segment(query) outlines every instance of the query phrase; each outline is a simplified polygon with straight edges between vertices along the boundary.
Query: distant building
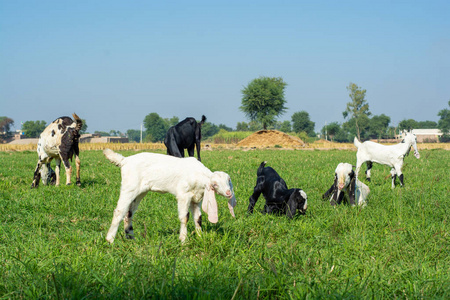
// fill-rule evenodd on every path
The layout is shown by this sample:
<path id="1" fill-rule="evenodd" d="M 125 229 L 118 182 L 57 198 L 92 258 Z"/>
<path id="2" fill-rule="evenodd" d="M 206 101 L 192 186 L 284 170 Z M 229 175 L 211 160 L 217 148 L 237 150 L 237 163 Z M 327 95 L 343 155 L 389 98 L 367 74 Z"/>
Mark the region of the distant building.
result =
<path id="1" fill-rule="evenodd" d="M 417 142 L 422 143 L 432 143 L 439 142 L 439 137 L 443 135 L 441 131 L 438 129 L 414 129 L 413 128 L 412 133 L 416 135 L 417 141 Z M 398 136 L 399 139 L 403 139 L 403 132 L 401 132 Z"/>

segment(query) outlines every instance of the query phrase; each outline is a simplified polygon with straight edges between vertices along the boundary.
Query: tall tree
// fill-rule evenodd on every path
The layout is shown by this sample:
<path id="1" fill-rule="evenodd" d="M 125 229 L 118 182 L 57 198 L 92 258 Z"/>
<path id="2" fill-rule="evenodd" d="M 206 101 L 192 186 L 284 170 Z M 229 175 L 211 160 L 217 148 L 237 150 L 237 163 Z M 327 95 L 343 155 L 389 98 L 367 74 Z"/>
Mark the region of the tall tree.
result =
<path id="1" fill-rule="evenodd" d="M 357 136 L 360 141 L 361 139 L 361 124 L 364 118 L 365 117 L 370 116 L 369 105 L 365 98 L 366 90 L 359 87 L 354 83 L 350 83 L 347 89 L 349 92 L 349 97 L 351 98 L 351 102 L 348 102 L 346 109 L 343 113 L 344 118 L 350 117 L 350 119 L 354 119 L 356 131 Z"/>
<path id="2" fill-rule="evenodd" d="M 42 120 L 43 121 L 28 121 L 24 122 L 22 126 L 22 130 L 27 138 L 38 138 L 41 132 L 42 133 L 46 127 L 46 122 Z"/>
<path id="3" fill-rule="evenodd" d="M 165 136 L 166 133 L 169 127 L 165 120 L 160 117 L 157 113 L 149 113 L 144 119 L 144 126 L 146 129 L 146 138 L 152 142 L 160 142 L 164 140 Z"/>
<path id="4" fill-rule="evenodd" d="M 309 113 L 305 111 L 301 111 L 293 114 L 291 118 L 292 122 L 293 131 L 297 133 L 299 133 L 303 131 L 307 133 L 309 137 L 314 137 L 315 135 L 314 129 L 315 125 L 315 122 L 312 122 L 310 119 Z"/>
<path id="5" fill-rule="evenodd" d="M 263 128 L 266 129 L 275 122 L 276 118 L 283 114 L 287 109 L 285 106 L 286 101 L 284 95 L 284 90 L 287 84 L 283 80 L 281 77 L 276 78 L 274 77 L 260 77 L 250 82 L 242 91 L 242 104 L 240 108 L 251 121 L 257 121 L 263 124 Z"/>

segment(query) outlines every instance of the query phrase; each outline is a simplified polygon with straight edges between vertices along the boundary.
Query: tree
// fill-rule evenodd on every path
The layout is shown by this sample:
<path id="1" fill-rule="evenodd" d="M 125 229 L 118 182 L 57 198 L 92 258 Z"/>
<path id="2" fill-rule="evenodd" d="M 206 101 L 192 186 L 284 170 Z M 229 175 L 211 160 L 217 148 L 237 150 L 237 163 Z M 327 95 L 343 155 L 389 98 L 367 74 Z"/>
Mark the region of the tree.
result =
<path id="1" fill-rule="evenodd" d="M 23 123 L 22 127 L 22 131 L 23 131 L 25 136 L 29 138 L 38 138 L 41 132 L 42 133 L 46 127 L 46 122 L 42 120 L 43 121 L 27 121 Z"/>
<path id="2" fill-rule="evenodd" d="M 383 138 L 388 132 L 389 125 L 390 121 L 390 117 L 387 116 L 383 114 L 379 115 L 376 115 L 371 118 L 369 122 L 369 136 L 372 137 L 379 139 Z"/>
<path id="3" fill-rule="evenodd" d="M 14 120 L 5 116 L 1 117 L 0 118 L 0 141 L 12 135 L 10 129 L 14 124 Z"/>
<path id="4" fill-rule="evenodd" d="M 218 133 L 219 131 L 219 130 L 218 126 L 210 122 L 206 122 L 202 125 L 201 130 L 202 138 L 206 138 L 211 137 Z"/>
<path id="5" fill-rule="evenodd" d="M 440 118 L 438 122 L 438 127 L 444 135 L 440 137 L 441 142 L 450 142 L 450 109 L 443 109 L 439 111 L 438 115 Z M 448 103 L 449 107 L 450 105 L 450 100 Z"/>
<path id="6" fill-rule="evenodd" d="M 244 122 L 238 122 L 236 126 L 236 131 L 249 131 L 249 127 L 248 123 Z"/>
<path id="7" fill-rule="evenodd" d="M 82 126 L 80 132 L 80 134 L 83 134 L 87 132 L 88 125 L 87 124 L 85 119 L 82 119 Z"/>
<path id="8" fill-rule="evenodd" d="M 292 131 L 291 124 L 291 122 L 287 120 L 286 120 L 282 122 L 279 129 L 281 131 L 287 133 Z"/>
<path id="9" fill-rule="evenodd" d="M 333 122 L 331 123 L 326 125 L 322 128 L 321 132 L 325 137 L 325 135 L 330 137 L 331 141 L 333 141 L 333 138 L 340 132 L 341 128 L 341 127 L 338 122 Z"/>
<path id="10" fill-rule="evenodd" d="M 250 82 L 242 91 L 242 104 L 240 108 L 251 121 L 257 121 L 262 123 L 264 129 L 273 124 L 276 118 L 281 115 L 286 111 L 284 95 L 284 91 L 286 84 L 281 77 L 276 78 L 274 77 L 260 77 Z"/>
<path id="11" fill-rule="evenodd" d="M 156 113 L 149 113 L 144 119 L 144 126 L 146 129 L 146 140 L 148 140 L 152 142 L 160 142 L 164 140 L 166 132 L 167 132 L 168 128 L 169 128 L 167 123 Z"/>
<path id="12" fill-rule="evenodd" d="M 315 123 L 310 120 L 309 114 L 305 111 L 301 111 L 293 114 L 291 118 L 292 122 L 293 131 L 297 133 L 299 133 L 303 131 L 307 133 L 309 137 L 314 137 L 315 135 L 314 129 L 315 125 Z"/>
<path id="13" fill-rule="evenodd" d="M 354 119 L 355 128 L 356 130 L 356 134 L 359 140 L 361 140 L 361 133 L 362 131 L 361 124 L 366 117 L 370 116 L 369 105 L 365 99 L 366 90 L 364 88 L 363 90 L 354 83 L 350 83 L 347 89 L 349 92 L 349 96 L 352 101 L 347 103 L 346 109 L 343 113 L 344 118 L 350 117 L 350 119 Z"/>
<path id="14" fill-rule="evenodd" d="M 400 131 L 406 130 L 410 130 L 419 128 L 418 123 L 418 122 L 413 119 L 405 119 L 400 122 L 398 126 Z"/>
<path id="15" fill-rule="evenodd" d="M 225 129 L 223 130 L 230 132 L 234 130 L 232 128 L 227 126 L 224 124 L 219 124 L 218 126 L 219 130 L 221 129 Z"/>
<path id="16" fill-rule="evenodd" d="M 179 123 L 179 118 L 177 116 L 173 116 L 173 117 L 169 119 L 170 118 L 165 118 L 164 120 L 167 124 L 167 125 L 169 128 Z"/>
<path id="17" fill-rule="evenodd" d="M 129 140 L 129 141 L 133 141 L 139 143 L 140 141 L 141 136 L 141 132 L 140 130 L 130 129 L 126 131 L 127 135 L 127 136 Z M 145 139 L 145 132 L 143 132 L 143 139 Z"/>

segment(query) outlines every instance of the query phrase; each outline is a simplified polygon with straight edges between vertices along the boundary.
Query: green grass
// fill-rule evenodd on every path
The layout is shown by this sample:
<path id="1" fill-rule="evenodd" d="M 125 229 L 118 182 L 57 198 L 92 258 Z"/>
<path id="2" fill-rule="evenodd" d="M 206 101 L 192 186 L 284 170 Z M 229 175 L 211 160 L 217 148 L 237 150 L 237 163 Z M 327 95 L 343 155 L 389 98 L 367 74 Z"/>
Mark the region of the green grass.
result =
<path id="1" fill-rule="evenodd" d="M 204 217 L 202 237 L 197 236 L 191 219 L 188 224 L 188 242 L 182 246 L 178 240 L 179 226 L 175 199 L 172 195 L 147 194 L 134 219 L 135 240 L 125 240 L 122 225 L 113 245 L 106 243 L 105 238 L 119 194 L 120 184 L 120 170 L 106 160 L 100 151 L 82 151 L 82 186 L 44 186 L 31 190 L 30 186 L 37 157 L 35 152 L 0 152 L 0 299 L 67 298 L 134 299 L 143 298 L 194 299 L 234 299 L 363 298 L 450 298 L 450 193 L 449 170 L 450 152 L 441 150 L 421 151 L 421 159 L 417 160 L 411 155 L 404 160 L 405 187 L 391 190 L 388 167 L 374 165 L 368 206 L 363 209 L 345 206 L 334 208 L 320 197 L 332 184 L 335 166 L 340 162 L 355 163 L 355 151 L 299 151 L 277 150 L 237 151 L 202 151 L 202 162 L 212 170 L 223 170 L 231 175 L 238 203 L 235 220 L 228 212 L 225 198 L 219 197 L 219 223 L 211 224 Z M 263 159 L 278 171 L 290 187 L 301 187 L 308 195 L 308 213 L 293 220 L 258 213 L 247 215 L 246 210 L 256 179 L 256 170 Z M 261 197 L 255 208 L 261 210 L 265 199 Z M 122 151 L 126 157 L 137 152 Z"/>

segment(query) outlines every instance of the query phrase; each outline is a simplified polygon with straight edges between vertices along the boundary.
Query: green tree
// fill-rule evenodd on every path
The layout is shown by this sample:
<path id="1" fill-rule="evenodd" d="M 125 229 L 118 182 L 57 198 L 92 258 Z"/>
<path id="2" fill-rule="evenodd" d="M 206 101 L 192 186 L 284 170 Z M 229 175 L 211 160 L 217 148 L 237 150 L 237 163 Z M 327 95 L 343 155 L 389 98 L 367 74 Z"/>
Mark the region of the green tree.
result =
<path id="1" fill-rule="evenodd" d="M 370 116 L 369 105 L 365 99 L 366 90 L 359 87 L 354 83 L 350 83 L 347 89 L 349 92 L 349 97 L 351 98 L 351 102 L 348 102 L 346 109 L 343 113 L 343 117 L 346 119 L 348 116 L 350 119 L 354 119 L 354 123 L 356 131 L 356 134 L 359 140 L 361 140 L 361 132 L 363 132 L 362 123 L 366 121 L 367 117 Z"/>
<path id="2" fill-rule="evenodd" d="M 450 109 L 443 109 L 439 111 L 438 115 L 440 118 L 438 122 L 438 127 L 441 131 L 443 134 L 443 136 L 441 136 L 441 142 L 450 142 Z M 450 100 L 448 104 L 450 108 Z"/>
<path id="3" fill-rule="evenodd" d="M 333 122 L 329 124 L 328 124 L 323 127 L 321 131 L 322 135 L 331 137 L 330 138 L 332 142 L 333 140 L 333 138 L 340 132 L 341 128 L 340 124 L 337 122 Z"/>
<path id="4" fill-rule="evenodd" d="M 101 131 L 95 131 L 94 134 L 97 134 L 101 136 L 111 136 L 111 134 L 107 132 Z"/>
<path id="5" fill-rule="evenodd" d="M 437 128 L 438 124 L 436 122 L 427 120 L 425 121 L 419 121 L 418 124 L 418 128 L 425 129 L 433 129 Z"/>
<path id="6" fill-rule="evenodd" d="M 249 124 L 249 131 L 254 132 L 258 131 L 263 129 L 263 125 L 260 122 L 256 121 L 250 121 Z"/>
<path id="7" fill-rule="evenodd" d="M 286 101 L 284 95 L 284 90 L 287 84 L 283 80 L 281 77 L 276 78 L 274 77 L 260 77 L 250 82 L 242 91 L 242 104 L 240 108 L 251 121 L 257 121 L 261 123 L 264 129 L 273 124 L 276 118 L 283 114 L 287 109 L 285 106 Z"/>
<path id="8" fill-rule="evenodd" d="M 169 127 L 167 123 L 156 113 L 149 113 L 144 119 L 144 126 L 146 130 L 146 140 L 148 140 L 152 142 L 160 142 L 164 140 L 167 131 Z"/>
<path id="9" fill-rule="evenodd" d="M 315 135 L 314 126 L 315 128 L 315 122 L 311 122 L 309 114 L 305 111 L 301 111 L 293 114 L 291 118 L 292 122 L 292 127 L 294 132 L 299 133 L 303 131 L 307 133 L 309 137 L 314 137 Z"/>
<path id="10" fill-rule="evenodd" d="M 14 120 L 5 116 L 1 116 L 3 117 L 0 117 L 0 141 L 12 135 L 11 132 L 10 128 L 14 125 Z"/>
<path id="11" fill-rule="evenodd" d="M 141 134 L 141 130 L 129 129 L 126 133 L 129 140 L 131 143 L 131 141 L 139 143 L 140 142 Z M 143 137 L 141 138 L 145 139 L 145 132 L 142 132 Z"/>
<path id="12" fill-rule="evenodd" d="M 379 115 L 376 115 L 371 118 L 369 122 L 369 136 L 375 138 L 380 139 L 384 137 L 388 132 L 389 125 L 390 121 L 390 117 L 387 116 L 383 114 Z"/>
<path id="13" fill-rule="evenodd" d="M 22 131 L 23 131 L 25 136 L 29 138 L 38 138 L 41 132 L 42 133 L 46 127 L 46 122 L 42 120 L 43 121 L 27 121 L 23 123 L 22 127 Z"/>
<path id="14" fill-rule="evenodd" d="M 227 126 L 224 124 L 219 124 L 218 126 L 219 130 L 222 129 L 228 132 L 234 131 L 233 130 L 232 128 Z"/>
<path id="15" fill-rule="evenodd" d="M 282 122 L 279 128 L 279 130 L 283 132 L 288 133 L 292 131 L 291 122 L 287 120 L 286 120 Z"/>
<path id="16" fill-rule="evenodd" d="M 219 127 L 216 125 L 210 122 L 206 122 L 202 125 L 201 130 L 202 138 L 208 138 L 213 136 L 219 132 Z"/>
<path id="17" fill-rule="evenodd" d="M 412 119 L 405 119 L 400 122 L 398 126 L 400 131 L 406 130 L 417 129 L 419 128 L 418 123 L 416 120 Z"/>
<path id="18" fill-rule="evenodd" d="M 85 119 L 82 119 L 82 124 L 83 122 L 80 132 L 80 134 L 85 134 L 87 131 L 88 126 Z"/>
<path id="19" fill-rule="evenodd" d="M 244 122 L 238 122 L 236 126 L 236 131 L 249 131 L 249 127 L 248 123 Z"/>
<path id="20" fill-rule="evenodd" d="M 165 118 L 164 120 L 169 128 L 170 127 L 171 127 L 179 123 L 179 118 L 177 116 L 173 116 L 173 117 L 169 119 L 170 118 Z"/>

